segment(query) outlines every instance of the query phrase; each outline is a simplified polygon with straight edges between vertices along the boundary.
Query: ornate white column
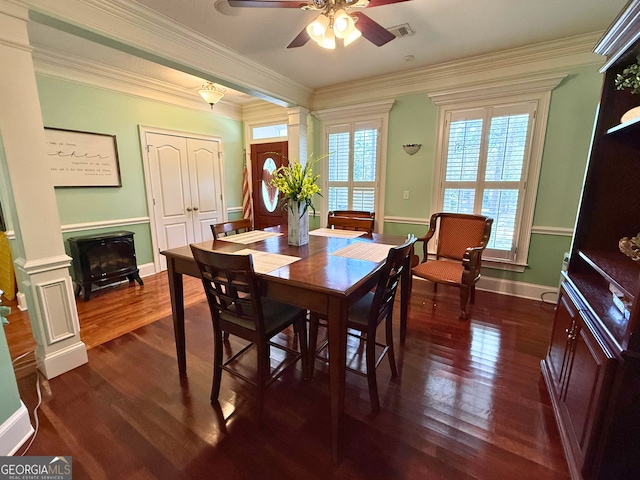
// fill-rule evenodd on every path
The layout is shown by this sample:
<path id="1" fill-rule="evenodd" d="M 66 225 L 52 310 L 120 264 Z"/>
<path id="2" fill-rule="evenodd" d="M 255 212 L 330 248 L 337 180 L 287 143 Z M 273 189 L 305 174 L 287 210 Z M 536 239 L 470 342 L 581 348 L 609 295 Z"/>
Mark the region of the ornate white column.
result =
<path id="1" fill-rule="evenodd" d="M 9 208 L 16 237 L 13 250 L 20 290 L 26 295 L 31 326 L 37 343 L 36 352 L 37 366 L 47 378 L 52 378 L 87 362 L 86 345 L 80 340 L 78 318 L 69 270 L 71 259 L 65 254 L 53 185 L 48 168 L 43 124 L 30 45 L 27 32 L 28 10 L 19 4 L 6 0 L 0 0 L 0 169 L 7 178 L 14 199 Z"/>
<path id="2" fill-rule="evenodd" d="M 304 165 L 307 159 L 307 119 L 309 111 L 303 107 L 287 108 L 288 120 L 288 156 L 290 160 L 297 159 Z"/>

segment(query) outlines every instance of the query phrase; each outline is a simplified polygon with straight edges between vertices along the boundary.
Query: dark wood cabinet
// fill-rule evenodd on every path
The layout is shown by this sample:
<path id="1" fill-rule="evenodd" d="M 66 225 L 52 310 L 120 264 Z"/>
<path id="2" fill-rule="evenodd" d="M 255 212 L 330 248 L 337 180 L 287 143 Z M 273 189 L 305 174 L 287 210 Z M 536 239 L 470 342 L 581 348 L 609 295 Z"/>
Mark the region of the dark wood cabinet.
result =
<path id="1" fill-rule="evenodd" d="M 542 370 L 550 395 L 572 478 L 588 480 L 619 480 L 640 478 L 640 271 L 640 265 L 619 251 L 618 242 L 623 237 L 632 237 L 640 232 L 640 120 L 620 124 L 623 113 L 640 104 L 640 96 L 616 89 L 615 76 L 636 60 L 640 52 L 640 0 L 631 0 L 597 46 L 596 52 L 606 56 L 602 93 L 568 268 L 560 294 L 548 354 L 542 362 Z M 613 291 L 623 295 L 630 306 L 625 313 L 617 306 Z"/>
<path id="2" fill-rule="evenodd" d="M 118 231 L 112 233 L 99 235 L 74 237 L 68 239 L 73 263 L 74 277 L 76 285 L 76 295 L 82 290 L 84 300 L 89 300 L 91 293 L 92 285 L 103 286 L 126 278 L 131 282 L 136 281 L 141 285 L 143 284 L 137 266 L 133 236 L 133 232 L 125 231 Z"/>

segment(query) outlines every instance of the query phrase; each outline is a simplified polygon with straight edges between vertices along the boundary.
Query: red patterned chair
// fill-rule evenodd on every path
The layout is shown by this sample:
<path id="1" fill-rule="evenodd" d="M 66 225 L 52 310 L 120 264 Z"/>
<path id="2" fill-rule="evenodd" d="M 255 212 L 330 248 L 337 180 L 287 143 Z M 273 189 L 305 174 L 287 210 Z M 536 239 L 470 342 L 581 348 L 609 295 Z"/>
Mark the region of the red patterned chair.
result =
<path id="1" fill-rule="evenodd" d="M 479 215 L 445 213 L 436 213 L 431 216 L 429 230 L 425 236 L 416 240 L 423 243 L 423 256 L 420 264 L 417 256 L 412 257 L 412 275 L 434 282 L 436 289 L 438 283 L 456 286 L 460 288 L 460 319 L 466 319 L 466 305 L 470 295 L 472 304 L 475 299 L 475 285 L 481 276 L 481 262 L 482 254 L 489 240 L 493 219 Z M 437 233 L 436 260 L 428 260 L 427 244 Z"/>

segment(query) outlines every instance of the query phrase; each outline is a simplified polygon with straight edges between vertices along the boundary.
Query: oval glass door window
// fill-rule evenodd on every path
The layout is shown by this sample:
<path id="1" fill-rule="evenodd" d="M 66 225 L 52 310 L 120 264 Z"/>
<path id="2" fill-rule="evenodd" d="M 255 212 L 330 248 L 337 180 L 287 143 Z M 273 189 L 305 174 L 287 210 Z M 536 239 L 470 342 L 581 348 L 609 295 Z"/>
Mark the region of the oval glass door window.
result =
<path id="1" fill-rule="evenodd" d="M 277 208 L 279 192 L 276 187 L 270 184 L 273 177 L 273 174 L 277 168 L 274 160 L 270 157 L 264 161 L 262 171 L 262 186 L 261 190 L 263 202 L 267 211 L 272 212 Z"/>

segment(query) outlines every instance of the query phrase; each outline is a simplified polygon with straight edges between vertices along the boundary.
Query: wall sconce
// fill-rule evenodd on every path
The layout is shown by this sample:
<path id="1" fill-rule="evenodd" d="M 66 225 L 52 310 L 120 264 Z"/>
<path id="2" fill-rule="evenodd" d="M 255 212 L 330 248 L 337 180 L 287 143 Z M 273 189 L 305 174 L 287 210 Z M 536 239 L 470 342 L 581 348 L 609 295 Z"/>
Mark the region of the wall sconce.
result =
<path id="1" fill-rule="evenodd" d="M 405 152 L 410 155 L 414 155 L 417 151 L 418 152 L 422 145 L 420 144 L 404 144 L 402 146 Z"/>
<path id="2" fill-rule="evenodd" d="M 205 82 L 199 91 L 199 93 L 203 98 L 206 102 L 210 104 L 211 108 L 225 95 L 226 89 L 218 85 L 211 82 Z"/>

